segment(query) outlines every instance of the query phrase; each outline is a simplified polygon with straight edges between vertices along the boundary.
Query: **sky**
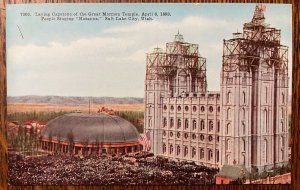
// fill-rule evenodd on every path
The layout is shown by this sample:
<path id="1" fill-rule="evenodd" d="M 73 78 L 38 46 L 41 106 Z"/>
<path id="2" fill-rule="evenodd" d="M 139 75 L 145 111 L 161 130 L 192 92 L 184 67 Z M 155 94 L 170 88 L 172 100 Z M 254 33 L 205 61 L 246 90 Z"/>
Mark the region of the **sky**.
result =
<path id="1" fill-rule="evenodd" d="M 220 74 L 222 62 L 223 39 L 231 39 L 234 32 L 242 32 L 243 24 L 252 20 L 255 4 L 125 4 L 41 4 L 7 5 L 7 28 L 6 32 L 7 54 L 7 86 L 8 96 L 37 95 L 82 96 L 144 97 L 144 85 L 146 65 L 146 54 L 152 52 L 155 47 L 165 48 L 165 43 L 174 41 L 174 36 L 179 31 L 183 36 L 185 41 L 190 43 L 199 44 L 199 54 L 207 59 L 207 78 L 209 91 L 220 91 Z M 141 15 L 142 13 L 169 12 L 171 16 L 153 17 L 153 21 L 107 21 L 102 18 L 98 21 L 81 21 L 77 20 L 71 21 L 42 21 L 39 15 L 45 13 L 86 13 L 90 13 L 107 12 L 111 13 L 136 12 Z M 292 45 L 292 5 L 266 4 L 265 18 L 267 23 L 281 30 L 281 44 L 289 46 L 289 84 L 291 93 Z M 31 16 L 21 16 L 21 13 L 30 13 Z"/>

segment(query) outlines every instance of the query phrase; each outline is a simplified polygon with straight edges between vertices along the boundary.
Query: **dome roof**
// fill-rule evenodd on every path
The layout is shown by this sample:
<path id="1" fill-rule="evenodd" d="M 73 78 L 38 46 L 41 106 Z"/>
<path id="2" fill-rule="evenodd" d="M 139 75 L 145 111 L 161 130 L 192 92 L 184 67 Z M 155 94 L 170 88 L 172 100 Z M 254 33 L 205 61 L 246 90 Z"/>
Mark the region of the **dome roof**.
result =
<path id="1" fill-rule="evenodd" d="M 72 135 L 75 142 L 83 142 L 94 143 L 98 141 L 100 143 L 110 143 L 127 142 L 138 141 L 139 134 L 136 128 L 128 121 L 120 117 L 113 115 L 109 115 L 103 113 L 97 114 L 73 113 L 60 116 L 48 122 L 44 129 L 42 130 L 41 134 L 43 139 L 49 139 L 50 136 L 53 140 L 68 141 Z"/>

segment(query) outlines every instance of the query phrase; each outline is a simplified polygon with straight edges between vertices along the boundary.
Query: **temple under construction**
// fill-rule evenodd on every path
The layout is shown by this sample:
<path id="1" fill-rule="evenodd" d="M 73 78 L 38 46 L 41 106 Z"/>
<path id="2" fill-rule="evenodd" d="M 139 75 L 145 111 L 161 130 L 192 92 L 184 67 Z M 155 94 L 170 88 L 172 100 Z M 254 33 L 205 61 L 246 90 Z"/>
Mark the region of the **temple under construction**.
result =
<path id="1" fill-rule="evenodd" d="M 251 22 L 245 23 L 243 27 L 243 33 L 234 33 L 232 39 L 223 41 L 223 56 L 220 85 L 220 92 L 211 92 L 207 90 L 206 69 L 206 59 L 200 56 L 198 45 L 185 42 L 181 34 L 176 34 L 173 42 L 167 43 L 165 52 L 159 48 L 155 48 L 153 52 L 147 55 L 145 90 L 145 132 L 150 133 L 151 150 L 154 154 L 182 160 L 188 160 L 203 164 L 210 167 L 221 167 L 225 165 L 244 165 L 249 171 L 253 170 L 264 171 L 276 166 L 287 164 L 288 158 L 288 122 L 287 118 L 288 90 L 288 47 L 280 44 L 280 30 L 272 27 L 265 23 L 264 10 L 263 5 L 257 5 Z"/>

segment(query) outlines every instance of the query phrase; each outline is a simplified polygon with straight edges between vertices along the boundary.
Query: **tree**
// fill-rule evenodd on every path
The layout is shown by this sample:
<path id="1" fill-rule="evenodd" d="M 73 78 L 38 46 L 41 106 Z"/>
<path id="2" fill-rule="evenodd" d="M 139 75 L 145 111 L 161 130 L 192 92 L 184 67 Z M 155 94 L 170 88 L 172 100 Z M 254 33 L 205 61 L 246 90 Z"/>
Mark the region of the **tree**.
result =
<path id="1" fill-rule="evenodd" d="M 37 152 L 39 145 L 39 137 L 37 127 L 35 128 L 34 137 L 34 141 L 35 149 Z"/>
<path id="2" fill-rule="evenodd" d="M 21 126 L 19 126 L 17 138 L 17 143 L 16 143 L 18 148 L 18 152 L 19 151 L 23 152 L 24 151 L 25 135 L 24 128 Z"/>
<path id="3" fill-rule="evenodd" d="M 139 133 L 143 133 L 143 129 L 144 127 L 143 123 L 144 117 L 144 112 L 134 111 L 116 111 L 115 114 L 127 120 L 133 124 L 135 126 Z"/>
<path id="4" fill-rule="evenodd" d="M 34 128 L 32 125 L 29 132 L 28 145 L 28 147 L 31 154 L 33 153 L 34 148 L 35 144 L 34 146 L 35 140 L 35 135 Z"/>

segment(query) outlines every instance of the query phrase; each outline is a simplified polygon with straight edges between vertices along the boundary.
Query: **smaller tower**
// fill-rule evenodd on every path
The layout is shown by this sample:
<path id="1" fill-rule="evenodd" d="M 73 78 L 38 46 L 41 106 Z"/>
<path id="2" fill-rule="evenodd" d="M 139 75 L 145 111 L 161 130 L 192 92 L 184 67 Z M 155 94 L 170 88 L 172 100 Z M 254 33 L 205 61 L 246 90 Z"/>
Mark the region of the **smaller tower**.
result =
<path id="1" fill-rule="evenodd" d="M 175 36 L 174 41 L 166 44 L 166 52 L 164 52 L 159 48 L 154 48 L 153 52 L 147 54 L 145 89 L 145 132 L 150 132 L 151 151 L 155 154 L 161 154 L 162 127 L 163 123 L 162 118 L 162 110 L 163 98 L 172 97 L 176 97 L 188 95 L 193 95 L 197 93 L 205 93 L 207 88 L 206 73 L 206 59 L 200 56 L 198 50 L 198 45 L 185 42 L 183 36 L 178 32 Z"/>

